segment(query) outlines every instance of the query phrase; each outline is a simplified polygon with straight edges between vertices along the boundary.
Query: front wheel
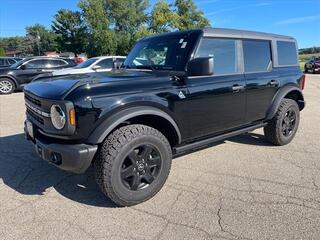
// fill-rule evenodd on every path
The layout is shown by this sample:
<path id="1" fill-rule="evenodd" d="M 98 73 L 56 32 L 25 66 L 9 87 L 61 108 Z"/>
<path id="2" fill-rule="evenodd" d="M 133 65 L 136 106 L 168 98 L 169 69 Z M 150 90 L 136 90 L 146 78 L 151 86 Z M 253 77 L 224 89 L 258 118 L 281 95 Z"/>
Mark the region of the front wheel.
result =
<path id="1" fill-rule="evenodd" d="M 129 206 L 137 204 L 152 198 L 163 186 L 169 174 L 171 165 L 172 157 L 171 148 L 169 143 L 165 136 L 155 129 L 144 125 L 135 124 L 122 127 L 116 130 L 106 138 L 102 145 L 94 164 L 95 175 L 97 184 L 102 191 L 106 195 L 119 206 Z"/>
<path id="2" fill-rule="evenodd" d="M 295 135 L 297 131 L 299 123 L 300 117 L 300 113 L 299 108 L 297 102 L 291 99 L 284 98 L 281 102 L 280 106 L 275 115 L 264 129 L 264 134 L 267 140 L 273 144 L 279 146 L 285 145 L 291 142 Z"/>
<path id="3" fill-rule="evenodd" d="M 13 81 L 10 79 L 4 78 L 0 78 L 0 94 L 9 94 L 13 93 L 15 89 L 15 85 Z"/>

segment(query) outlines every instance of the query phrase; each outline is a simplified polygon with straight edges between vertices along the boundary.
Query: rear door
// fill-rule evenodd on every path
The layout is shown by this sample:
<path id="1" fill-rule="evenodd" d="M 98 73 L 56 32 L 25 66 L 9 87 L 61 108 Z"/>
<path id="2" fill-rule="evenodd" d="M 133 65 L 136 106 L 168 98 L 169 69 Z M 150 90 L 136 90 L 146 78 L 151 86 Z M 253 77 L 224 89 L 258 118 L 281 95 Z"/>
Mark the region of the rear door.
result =
<path id="1" fill-rule="evenodd" d="M 271 41 L 265 40 L 242 40 L 243 46 L 244 68 L 246 83 L 246 98 L 247 104 L 246 119 L 246 123 L 252 123 L 252 122 L 264 119 L 269 108 L 272 102 L 274 96 L 279 87 L 279 75 L 277 70 L 273 68 L 273 62 L 271 48 Z"/>
<path id="2" fill-rule="evenodd" d="M 201 76 L 189 77 L 186 82 L 188 90 L 184 107 L 180 109 L 188 122 L 189 138 L 202 137 L 207 135 L 214 134 L 236 128 L 242 125 L 245 120 L 245 79 L 241 68 L 239 65 L 239 47 L 240 41 L 235 39 L 211 38 L 203 38 L 195 55 L 195 58 L 200 57 L 213 57 L 214 61 L 214 74 L 211 76 Z"/>

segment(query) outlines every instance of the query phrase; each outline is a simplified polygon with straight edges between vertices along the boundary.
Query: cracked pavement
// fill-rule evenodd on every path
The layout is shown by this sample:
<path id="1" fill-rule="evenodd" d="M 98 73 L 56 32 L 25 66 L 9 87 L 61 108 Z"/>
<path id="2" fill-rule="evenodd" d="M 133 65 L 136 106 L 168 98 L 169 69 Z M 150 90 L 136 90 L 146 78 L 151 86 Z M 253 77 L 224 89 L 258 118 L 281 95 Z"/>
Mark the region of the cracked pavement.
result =
<path id="1" fill-rule="evenodd" d="M 98 189 L 94 181 L 91 167 L 85 174 L 77 175 L 59 170 L 38 158 L 34 152 L 32 144 L 24 140 L 23 130 L 24 112 L 23 93 L 17 93 L 0 97 L 0 239 L 78 239 L 194 239 L 258 239 L 320 239 L 320 75 L 308 75 L 304 92 L 307 103 L 306 109 L 302 111 L 299 130 L 293 142 L 286 146 L 280 147 L 272 146 L 265 141 L 261 129 L 217 143 L 212 147 L 175 159 L 168 179 L 163 189 L 152 199 L 142 204 L 127 208 L 116 208 Z"/>

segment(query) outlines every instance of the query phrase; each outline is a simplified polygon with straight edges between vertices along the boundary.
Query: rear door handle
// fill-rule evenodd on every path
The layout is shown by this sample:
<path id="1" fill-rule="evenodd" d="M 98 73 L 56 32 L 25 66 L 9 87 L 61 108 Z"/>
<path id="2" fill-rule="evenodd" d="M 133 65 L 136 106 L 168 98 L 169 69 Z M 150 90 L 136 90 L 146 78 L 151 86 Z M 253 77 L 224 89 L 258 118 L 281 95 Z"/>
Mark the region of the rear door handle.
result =
<path id="1" fill-rule="evenodd" d="M 234 84 L 232 88 L 233 92 L 239 92 L 239 91 L 244 89 L 244 86 L 242 85 L 236 85 L 238 84 L 235 85 Z"/>

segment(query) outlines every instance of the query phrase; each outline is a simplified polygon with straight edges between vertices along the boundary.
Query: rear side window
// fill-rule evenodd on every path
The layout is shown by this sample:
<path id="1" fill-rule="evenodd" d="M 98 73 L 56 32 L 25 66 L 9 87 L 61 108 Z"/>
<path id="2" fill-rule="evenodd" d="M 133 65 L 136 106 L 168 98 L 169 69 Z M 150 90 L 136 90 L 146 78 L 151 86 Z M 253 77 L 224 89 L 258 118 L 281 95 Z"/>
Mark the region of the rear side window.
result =
<path id="1" fill-rule="evenodd" d="M 49 60 L 49 66 L 47 67 L 51 68 L 60 67 L 66 65 L 66 62 L 62 60 L 58 60 L 52 59 L 53 60 Z"/>
<path id="2" fill-rule="evenodd" d="M 195 53 L 195 58 L 200 57 L 213 57 L 214 61 L 214 75 L 225 74 L 233 74 L 238 72 L 237 65 L 237 61 L 236 40 L 232 39 L 227 39 L 207 38 L 203 38 L 200 43 L 199 47 L 196 54 Z"/>
<path id="3" fill-rule="evenodd" d="M 244 40 L 243 42 L 244 64 L 244 68 L 245 72 L 262 72 L 269 71 L 271 67 L 271 46 L 270 41 L 252 40 Z"/>
<path id="4" fill-rule="evenodd" d="M 277 41 L 278 62 L 279 65 L 297 65 L 297 51 L 295 42 Z"/>

